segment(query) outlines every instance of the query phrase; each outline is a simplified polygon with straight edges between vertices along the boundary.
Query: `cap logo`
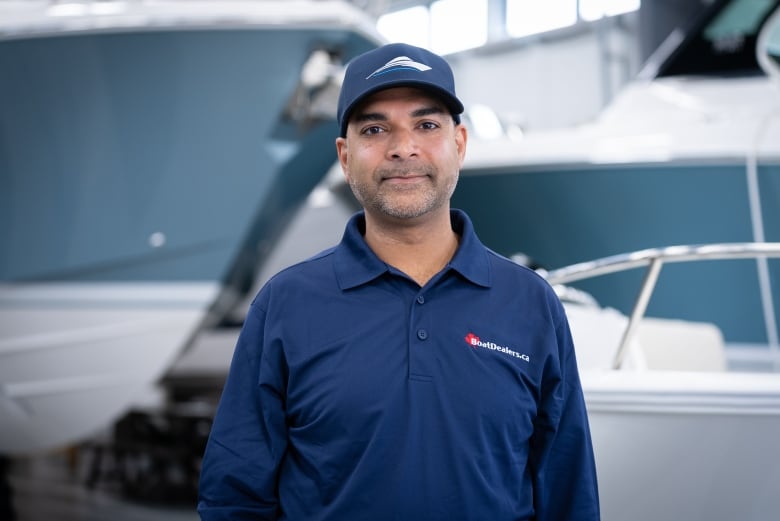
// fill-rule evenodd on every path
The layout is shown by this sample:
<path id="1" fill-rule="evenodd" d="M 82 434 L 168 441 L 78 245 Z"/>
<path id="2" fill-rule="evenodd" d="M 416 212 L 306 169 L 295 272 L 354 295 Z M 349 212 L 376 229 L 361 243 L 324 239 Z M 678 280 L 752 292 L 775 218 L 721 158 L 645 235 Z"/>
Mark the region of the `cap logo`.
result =
<path id="1" fill-rule="evenodd" d="M 415 69 L 421 72 L 423 72 L 431 69 L 432 68 L 422 63 L 416 62 L 405 56 L 400 56 L 391 60 L 381 67 L 376 70 L 365 78 L 368 79 L 398 70 L 404 70 Z"/>

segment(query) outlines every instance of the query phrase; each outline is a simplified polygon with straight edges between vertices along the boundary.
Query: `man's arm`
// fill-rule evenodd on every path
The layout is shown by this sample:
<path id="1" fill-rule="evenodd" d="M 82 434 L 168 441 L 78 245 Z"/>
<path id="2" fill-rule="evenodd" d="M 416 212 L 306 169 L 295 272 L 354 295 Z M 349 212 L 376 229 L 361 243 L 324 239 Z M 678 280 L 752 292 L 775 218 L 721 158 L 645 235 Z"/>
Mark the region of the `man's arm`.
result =
<path id="1" fill-rule="evenodd" d="M 535 469 L 535 482 L 534 487 L 536 520 L 541 521 L 599 521 L 600 515 L 596 470 L 587 413 L 581 387 L 571 334 L 561 307 L 561 318 L 556 331 L 560 362 L 546 374 L 542 390 L 539 417 L 532 443 L 532 463 Z"/>
<path id="2" fill-rule="evenodd" d="M 272 348 L 264 345 L 264 329 L 265 313 L 254 303 L 247 317 L 236 347 L 228 376 L 212 427 L 203 460 L 200 479 L 198 511 L 203 521 L 252 519 L 257 520 L 276 520 L 278 508 L 277 487 L 278 468 L 287 445 L 283 396 L 283 376 L 280 366 L 282 357 Z M 261 371 L 266 375 L 271 374 L 271 378 L 261 378 Z"/>

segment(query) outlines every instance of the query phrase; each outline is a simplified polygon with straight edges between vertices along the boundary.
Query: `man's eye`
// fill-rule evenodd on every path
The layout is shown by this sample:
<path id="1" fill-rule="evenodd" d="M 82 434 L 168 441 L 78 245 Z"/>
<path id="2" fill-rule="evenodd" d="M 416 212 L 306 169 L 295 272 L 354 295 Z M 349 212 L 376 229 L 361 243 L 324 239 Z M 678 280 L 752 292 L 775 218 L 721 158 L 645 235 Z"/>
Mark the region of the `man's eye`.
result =
<path id="1" fill-rule="evenodd" d="M 440 126 L 436 123 L 431 121 L 427 121 L 429 122 L 425 122 L 421 123 L 420 127 L 426 130 L 432 130 L 437 128 Z"/>
<path id="2" fill-rule="evenodd" d="M 383 131 L 382 127 L 376 126 L 371 126 L 363 129 L 361 132 L 364 135 L 374 135 L 379 133 Z"/>

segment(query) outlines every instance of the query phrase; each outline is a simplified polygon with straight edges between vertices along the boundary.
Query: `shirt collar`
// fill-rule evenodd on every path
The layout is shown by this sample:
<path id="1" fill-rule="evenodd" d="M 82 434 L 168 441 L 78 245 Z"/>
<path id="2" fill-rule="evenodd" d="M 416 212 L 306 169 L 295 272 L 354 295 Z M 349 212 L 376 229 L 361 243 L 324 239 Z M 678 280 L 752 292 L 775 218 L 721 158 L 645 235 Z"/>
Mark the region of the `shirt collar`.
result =
<path id="1" fill-rule="evenodd" d="M 338 284 L 343 289 L 349 289 L 371 281 L 388 271 L 388 265 L 376 256 L 366 243 L 363 236 L 365 232 L 365 213 L 361 211 L 352 216 L 348 222 L 341 241 L 334 251 L 335 269 Z M 492 283 L 487 249 L 479 240 L 473 228 L 472 222 L 465 212 L 457 209 L 451 209 L 452 228 L 461 236 L 459 247 L 450 263 L 449 267 L 474 284 L 490 288 Z"/>

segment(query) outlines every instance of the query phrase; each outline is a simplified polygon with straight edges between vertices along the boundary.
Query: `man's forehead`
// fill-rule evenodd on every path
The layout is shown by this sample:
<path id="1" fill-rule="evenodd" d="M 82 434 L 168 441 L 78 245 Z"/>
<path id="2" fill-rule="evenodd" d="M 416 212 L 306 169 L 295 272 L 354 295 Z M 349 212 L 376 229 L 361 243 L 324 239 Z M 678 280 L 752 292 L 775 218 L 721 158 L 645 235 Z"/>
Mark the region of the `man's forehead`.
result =
<path id="1" fill-rule="evenodd" d="M 358 108 L 357 112 L 364 112 L 368 107 L 388 102 L 399 101 L 411 103 L 416 103 L 430 107 L 438 107 L 447 113 L 446 104 L 438 97 L 433 95 L 422 89 L 411 87 L 396 87 L 385 89 L 367 96 L 362 102 Z"/>

